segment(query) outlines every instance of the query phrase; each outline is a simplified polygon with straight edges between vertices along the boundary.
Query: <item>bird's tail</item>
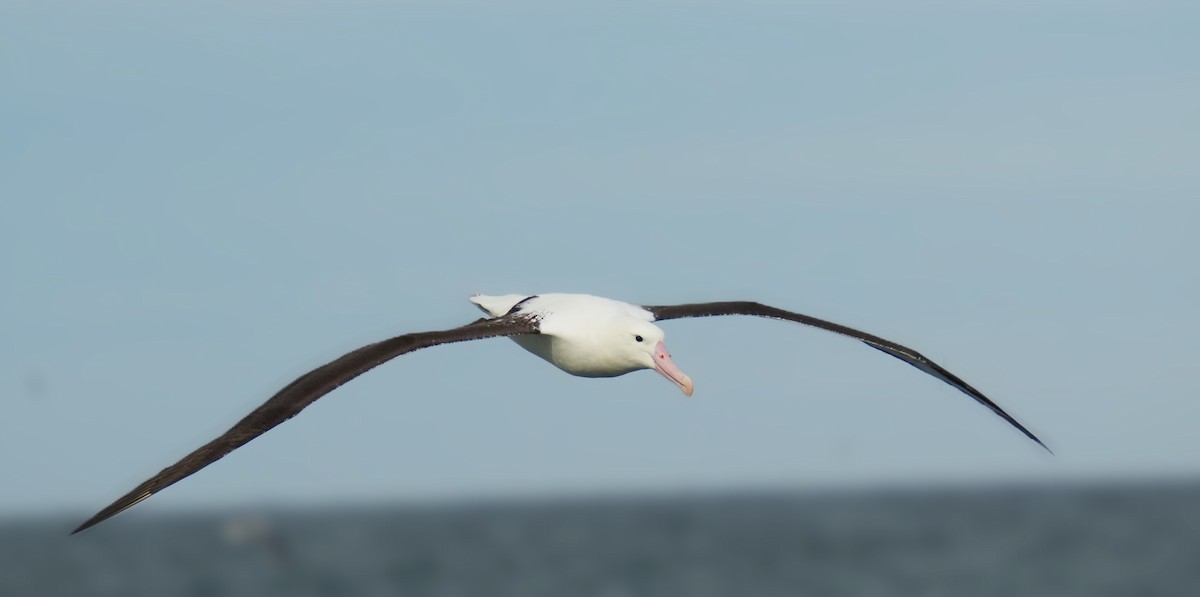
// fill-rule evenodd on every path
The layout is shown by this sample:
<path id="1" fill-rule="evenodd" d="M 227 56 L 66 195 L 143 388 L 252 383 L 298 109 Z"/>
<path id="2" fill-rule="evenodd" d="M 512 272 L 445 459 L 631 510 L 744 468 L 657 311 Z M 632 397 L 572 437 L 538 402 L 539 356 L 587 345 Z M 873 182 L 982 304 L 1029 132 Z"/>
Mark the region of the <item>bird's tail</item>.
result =
<path id="1" fill-rule="evenodd" d="M 513 294 L 494 296 L 475 294 L 468 299 L 481 310 L 493 317 L 499 317 L 506 314 L 519 302 L 529 297 L 529 295 Z"/>

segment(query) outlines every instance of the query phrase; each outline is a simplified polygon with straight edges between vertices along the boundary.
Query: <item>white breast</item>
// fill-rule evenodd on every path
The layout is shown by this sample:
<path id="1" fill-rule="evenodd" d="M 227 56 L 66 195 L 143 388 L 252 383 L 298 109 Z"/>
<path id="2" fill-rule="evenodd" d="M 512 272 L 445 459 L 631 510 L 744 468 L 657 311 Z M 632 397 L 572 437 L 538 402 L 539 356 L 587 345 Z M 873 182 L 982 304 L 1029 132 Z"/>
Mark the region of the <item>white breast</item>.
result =
<path id="1" fill-rule="evenodd" d="M 495 317 L 506 315 L 516 303 L 521 303 L 520 312 L 537 315 L 541 334 L 516 336 L 510 338 L 523 348 L 570 374 L 587 377 L 610 377 L 624 374 L 641 368 L 631 366 L 627 360 L 616 357 L 612 345 L 616 330 L 624 330 L 631 320 L 649 322 L 653 320 L 652 314 L 638 306 L 606 298 L 582 294 L 555 294 L 533 295 L 510 294 L 497 296 L 474 295 L 469 299 L 485 312 Z"/>

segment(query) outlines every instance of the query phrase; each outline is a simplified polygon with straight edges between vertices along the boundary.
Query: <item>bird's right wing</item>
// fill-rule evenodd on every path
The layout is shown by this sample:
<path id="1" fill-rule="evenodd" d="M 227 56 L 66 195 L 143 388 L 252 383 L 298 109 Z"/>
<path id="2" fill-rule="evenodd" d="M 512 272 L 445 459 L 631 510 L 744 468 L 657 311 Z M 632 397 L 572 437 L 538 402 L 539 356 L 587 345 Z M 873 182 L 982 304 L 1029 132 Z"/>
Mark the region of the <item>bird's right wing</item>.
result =
<path id="1" fill-rule="evenodd" d="M 141 484 L 76 528 L 72 534 L 82 531 L 133 506 L 165 488 L 191 475 L 295 415 L 321 397 L 369 370 L 394 358 L 419 349 L 445 344 L 496 337 L 539 333 L 537 318 L 520 313 L 493 319 L 481 319 L 469 324 L 449 330 L 406 334 L 362 347 L 301 376 L 282 389 L 220 436 L 194 451 Z"/>

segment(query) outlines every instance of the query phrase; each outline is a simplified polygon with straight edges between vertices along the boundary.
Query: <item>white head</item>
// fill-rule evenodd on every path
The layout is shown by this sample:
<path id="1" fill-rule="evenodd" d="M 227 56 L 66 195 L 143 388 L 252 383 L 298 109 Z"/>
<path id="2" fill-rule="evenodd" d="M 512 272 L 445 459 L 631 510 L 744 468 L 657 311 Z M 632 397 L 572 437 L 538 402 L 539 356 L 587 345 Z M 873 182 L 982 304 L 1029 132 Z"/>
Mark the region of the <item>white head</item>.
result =
<path id="1" fill-rule="evenodd" d="M 665 333 L 652 323 L 630 318 L 622 320 L 623 325 L 614 325 L 609 328 L 615 336 L 610 336 L 607 343 L 611 348 L 610 358 L 619 359 L 628 364 L 628 370 L 651 369 L 659 373 L 680 388 L 689 397 L 693 392 L 693 382 L 674 363 L 664 344 Z"/>

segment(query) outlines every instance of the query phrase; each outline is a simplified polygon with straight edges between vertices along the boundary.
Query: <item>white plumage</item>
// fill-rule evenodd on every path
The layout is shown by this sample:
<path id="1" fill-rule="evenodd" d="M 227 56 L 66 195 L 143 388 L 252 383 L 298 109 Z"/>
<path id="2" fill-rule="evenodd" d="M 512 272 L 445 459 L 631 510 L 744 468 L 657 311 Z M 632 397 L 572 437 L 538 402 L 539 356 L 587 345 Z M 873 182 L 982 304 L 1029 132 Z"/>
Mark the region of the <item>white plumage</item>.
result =
<path id="1" fill-rule="evenodd" d="M 654 315 L 642 307 L 619 301 L 585 294 L 552 294 L 530 295 L 509 294 L 496 296 L 474 295 L 469 299 L 486 313 L 495 318 L 518 313 L 535 318 L 538 322 L 540 334 L 510 336 L 512 340 L 522 347 L 568 373 L 584 377 L 613 377 L 643 369 L 653 369 L 671 381 L 690 397 L 693 391 L 692 380 L 676 367 L 664 344 L 665 333 L 653 323 Z"/>

